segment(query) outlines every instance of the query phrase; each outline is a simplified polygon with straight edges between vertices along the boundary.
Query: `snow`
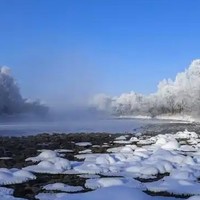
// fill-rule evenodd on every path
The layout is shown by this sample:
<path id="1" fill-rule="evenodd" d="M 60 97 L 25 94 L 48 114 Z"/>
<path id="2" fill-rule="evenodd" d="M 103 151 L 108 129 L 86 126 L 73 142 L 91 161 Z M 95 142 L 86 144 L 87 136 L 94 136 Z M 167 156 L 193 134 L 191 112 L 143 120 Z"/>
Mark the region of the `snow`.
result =
<path id="1" fill-rule="evenodd" d="M 27 158 L 26 161 L 30 161 L 35 162 L 47 160 L 57 158 L 55 157 L 59 156 L 58 152 L 50 150 L 39 150 L 43 152 L 38 155 L 39 156 Z"/>
<path id="2" fill-rule="evenodd" d="M 93 174 L 100 174 L 108 172 L 109 170 L 108 168 L 104 168 L 93 163 L 85 163 L 79 166 L 74 167 L 74 170 L 78 172 L 78 173 Z"/>
<path id="3" fill-rule="evenodd" d="M 171 140 L 167 142 L 167 143 L 162 146 L 163 149 L 174 150 L 174 149 L 178 149 L 179 148 L 179 144 L 176 139 L 172 140 Z"/>
<path id="4" fill-rule="evenodd" d="M 126 145 L 124 146 L 112 148 L 108 148 L 107 151 L 107 152 L 111 153 L 124 152 L 122 153 L 129 152 L 133 152 L 133 150 L 134 150 L 138 147 L 135 145 Z"/>
<path id="5" fill-rule="evenodd" d="M 43 189 L 48 190 L 56 191 L 69 192 L 79 192 L 83 190 L 83 187 L 79 186 L 72 186 L 61 183 L 55 183 L 53 184 L 49 184 L 43 187 Z"/>
<path id="6" fill-rule="evenodd" d="M 0 157 L 0 160 L 12 160 L 14 158 L 8 157 Z"/>
<path id="7" fill-rule="evenodd" d="M 174 122 L 172 121 L 177 121 L 185 123 L 189 122 L 188 123 L 196 122 L 194 121 L 198 120 L 193 117 L 189 115 L 179 115 L 181 114 L 177 115 L 178 114 L 174 115 L 169 115 L 169 114 L 167 115 L 159 115 L 155 117 L 155 119 L 162 120 L 166 120 L 170 121 Z"/>
<path id="8" fill-rule="evenodd" d="M 43 152 L 39 154 L 39 155 L 35 157 L 27 158 L 26 161 L 30 161 L 35 162 L 42 161 L 38 163 L 38 164 L 25 167 L 24 169 L 32 172 L 43 173 L 57 174 L 58 173 L 65 173 L 66 171 L 71 169 L 71 165 L 69 160 L 65 159 L 58 156 L 61 156 L 58 152 L 50 150 L 43 150 Z"/>
<path id="9" fill-rule="evenodd" d="M 175 198 L 169 197 L 152 197 L 144 193 L 145 191 L 158 192 L 164 192 L 177 195 L 200 195 L 200 185 L 199 181 L 200 173 L 200 138 L 197 133 L 186 131 L 180 131 L 175 134 L 163 134 L 152 136 L 139 136 L 126 139 L 126 141 L 135 141 L 135 144 L 122 144 L 114 148 L 110 148 L 104 153 L 91 153 L 90 149 L 83 150 L 82 153 L 74 156 L 74 157 L 82 160 L 78 161 L 70 161 L 62 157 L 63 151 L 42 149 L 37 156 L 25 159 L 29 161 L 37 162 L 32 165 L 26 167 L 22 169 L 8 169 L 0 168 L 0 185 L 14 184 L 32 180 L 37 178 L 30 172 L 56 174 L 75 174 L 82 178 L 86 179 L 85 186 L 81 185 L 73 186 L 60 182 L 46 185 L 43 189 L 48 193 L 41 193 L 37 195 L 38 199 L 44 200 L 46 199 L 51 200 L 71 200 L 97 199 L 106 200 L 110 196 L 103 193 L 113 193 L 112 198 L 120 199 L 121 192 L 127 192 L 123 198 L 128 200 L 133 198 L 128 195 L 134 193 L 134 197 L 138 197 L 138 200 L 143 199 L 147 200 L 162 199 L 170 200 Z M 66 192 L 70 193 L 79 192 L 85 192 L 85 188 L 91 189 L 96 191 L 84 193 L 72 194 L 66 194 Z M 119 140 L 114 141 L 124 141 L 122 136 Z M 57 194 L 53 194 L 52 191 L 57 191 Z M 144 183 L 140 182 L 145 179 Z M 11 196 L 12 194 L 7 194 Z"/>
<path id="10" fill-rule="evenodd" d="M 98 148 L 102 146 L 99 145 L 92 145 L 93 148 Z"/>
<path id="11" fill-rule="evenodd" d="M 123 119 L 151 119 L 151 116 L 143 115 L 121 115 L 116 118 Z"/>
<path id="12" fill-rule="evenodd" d="M 200 183 L 190 180 L 190 177 L 187 179 L 187 176 L 190 176 L 190 175 L 183 174 L 176 177 L 166 177 L 156 182 L 150 183 L 146 183 L 146 185 L 149 191 L 156 192 L 167 192 L 172 194 L 185 195 L 200 195 L 200 190 L 199 192 L 200 184 Z"/>
<path id="13" fill-rule="evenodd" d="M 109 147 L 109 145 L 108 144 L 104 144 L 104 145 L 101 146 L 103 147 Z"/>
<path id="14" fill-rule="evenodd" d="M 181 145 L 179 149 L 181 151 L 190 152 L 194 151 L 193 152 L 197 150 L 195 147 L 188 145 Z"/>
<path id="15" fill-rule="evenodd" d="M 100 176 L 99 175 L 95 175 L 91 174 L 93 175 L 89 174 L 80 174 L 82 175 L 77 175 L 82 178 L 89 179 L 100 178 Z"/>
<path id="16" fill-rule="evenodd" d="M 138 142 L 140 140 L 136 137 L 131 137 L 130 140 L 132 142 Z"/>
<path id="17" fill-rule="evenodd" d="M 66 171 L 71 169 L 71 165 L 69 161 L 66 159 L 61 158 L 57 157 L 55 158 L 51 158 L 47 160 L 43 161 L 36 165 L 28 166 L 22 169 L 24 169 L 33 172 L 39 173 L 43 173 L 58 174 L 65 173 Z"/>
<path id="18" fill-rule="evenodd" d="M 17 198 L 12 196 L 14 192 L 14 190 L 9 188 L 0 187 L 0 199 L 3 200 L 26 200 L 22 198 Z"/>
<path id="19" fill-rule="evenodd" d="M 140 119 L 147 120 L 151 119 L 164 120 L 174 122 L 191 123 L 196 121 L 199 120 L 195 118 L 187 114 L 188 115 L 184 114 L 160 114 L 162 115 L 158 115 L 154 117 L 146 115 L 122 115 L 117 117 L 117 118 L 122 119 Z"/>
<path id="20" fill-rule="evenodd" d="M 92 143 L 90 142 L 77 142 L 79 143 L 75 143 L 75 145 L 82 147 L 92 146 Z"/>
<path id="21" fill-rule="evenodd" d="M 92 153 L 92 150 L 90 149 L 85 149 L 87 150 L 80 151 L 77 153 L 83 154 Z"/>
<path id="22" fill-rule="evenodd" d="M 123 135 L 118 137 L 114 140 L 126 140 L 127 136 Z"/>
<path id="23" fill-rule="evenodd" d="M 26 182 L 27 181 L 36 179 L 36 176 L 35 176 L 31 173 L 25 170 L 18 169 L 14 168 L 12 169 L 0 168 L 0 185 L 8 185 L 13 184 Z"/>
<path id="24" fill-rule="evenodd" d="M 119 144 L 129 144 L 133 142 L 131 141 L 120 140 L 118 141 L 114 141 L 114 143 Z"/>
<path id="25" fill-rule="evenodd" d="M 117 163 L 116 162 L 115 158 L 113 156 L 104 154 L 105 155 L 101 155 L 96 158 L 96 164 L 103 165 L 109 165 Z"/>
<path id="26" fill-rule="evenodd" d="M 200 163 L 200 154 L 198 154 L 198 147 L 189 147 L 185 145 L 181 145 L 179 142 L 180 139 L 184 137 L 188 138 L 188 134 L 190 136 L 196 137 L 194 133 L 192 133 L 185 131 L 180 134 L 180 132 L 174 135 L 170 134 L 161 135 L 153 136 L 144 140 L 143 136 L 142 143 L 146 145 L 142 147 L 137 147 L 137 145 L 127 145 L 119 147 L 107 149 L 108 153 L 102 154 L 87 154 L 80 156 L 75 157 L 86 160 L 74 167 L 73 170 L 79 173 L 92 174 L 101 174 L 112 175 L 117 173 L 120 175 L 128 175 L 132 177 L 138 177 L 147 179 L 152 178 L 160 174 L 170 173 L 180 167 L 187 167 L 187 169 L 191 169 L 188 166 L 192 165 L 195 170 L 197 175 L 200 171 L 197 171 L 197 163 Z"/>
<path id="27" fill-rule="evenodd" d="M 3 195 L 12 195 L 14 191 L 13 189 L 8 188 L 0 187 L 0 196 Z"/>
<path id="28" fill-rule="evenodd" d="M 65 149 L 56 149 L 55 152 L 62 153 L 73 153 L 74 151 L 73 150 Z"/>
<path id="29" fill-rule="evenodd" d="M 76 194 L 70 194 L 72 195 L 61 193 L 55 194 L 41 193 L 36 196 L 39 200 L 112 200 L 110 199 L 119 200 L 123 200 L 121 199 L 129 200 L 133 200 L 133 198 L 136 200 L 179 200 L 179 199 L 171 197 L 152 197 L 148 195 L 141 191 L 141 190 L 129 187 L 123 186 L 113 186 L 111 187 L 107 187 L 99 189 L 95 191 L 91 192 Z"/>
<path id="30" fill-rule="evenodd" d="M 143 190 L 147 189 L 146 188 L 142 183 L 138 181 L 131 178 L 101 178 L 97 179 L 90 179 L 86 180 L 85 187 L 91 189 L 95 189 L 104 187 L 119 186 L 127 186 L 140 189 Z"/>
<path id="31" fill-rule="evenodd" d="M 187 199 L 189 200 L 200 200 L 200 196 L 193 196 L 189 198 Z"/>
<path id="32" fill-rule="evenodd" d="M 181 131 L 176 133 L 175 136 L 176 137 L 180 139 L 189 139 L 194 138 L 192 139 L 197 139 L 198 137 L 197 133 L 193 132 L 190 132 L 187 130 L 183 131 L 184 132 Z"/>

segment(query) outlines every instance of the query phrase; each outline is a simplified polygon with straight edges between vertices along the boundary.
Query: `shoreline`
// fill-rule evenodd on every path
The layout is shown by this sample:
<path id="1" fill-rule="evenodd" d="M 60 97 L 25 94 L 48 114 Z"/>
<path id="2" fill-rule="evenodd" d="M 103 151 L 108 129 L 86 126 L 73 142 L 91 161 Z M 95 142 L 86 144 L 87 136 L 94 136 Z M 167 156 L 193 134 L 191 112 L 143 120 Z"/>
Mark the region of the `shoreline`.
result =
<path id="1" fill-rule="evenodd" d="M 142 115 L 135 115 L 137 116 L 131 115 L 122 115 L 114 118 L 119 119 L 134 119 L 143 120 L 160 121 L 174 123 L 200 123 L 200 121 L 188 115 L 159 115 L 154 117 Z"/>
<path id="2" fill-rule="evenodd" d="M 185 122 L 183 123 L 179 121 L 173 121 L 173 122 L 166 120 L 150 120 L 149 123 L 145 123 L 141 125 L 138 125 L 138 127 L 134 127 L 131 131 L 119 131 L 114 132 L 104 131 L 78 131 L 80 132 L 74 131 L 76 132 L 68 131 L 69 132 L 61 131 L 36 131 L 28 134 L 24 133 L 20 135 L 21 134 L 13 134 L 13 135 L 8 133 L 8 135 L 2 134 L 4 135 L 0 135 L 0 138 L 20 138 L 37 137 L 41 135 L 50 135 L 48 136 L 55 135 L 75 135 L 73 136 L 82 135 L 86 135 L 84 136 L 91 135 L 95 136 L 104 135 L 112 135 L 112 136 L 125 134 L 134 135 L 139 132 L 140 133 L 144 135 L 153 135 L 164 134 L 168 132 L 174 133 L 175 132 L 182 131 L 186 130 L 196 132 L 200 134 L 200 123 L 194 122 Z M 20 129 L 18 132 L 20 133 Z"/>

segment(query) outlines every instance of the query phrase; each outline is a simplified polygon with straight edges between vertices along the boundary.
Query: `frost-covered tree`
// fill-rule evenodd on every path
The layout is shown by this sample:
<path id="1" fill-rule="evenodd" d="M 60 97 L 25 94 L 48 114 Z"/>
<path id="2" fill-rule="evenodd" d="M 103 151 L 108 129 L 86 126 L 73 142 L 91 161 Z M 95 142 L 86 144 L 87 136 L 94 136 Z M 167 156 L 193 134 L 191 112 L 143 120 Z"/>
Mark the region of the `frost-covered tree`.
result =
<path id="1" fill-rule="evenodd" d="M 161 81 L 158 85 L 158 89 L 157 92 L 149 95 L 143 95 L 132 92 L 123 94 L 118 97 L 110 97 L 105 95 L 101 95 L 100 104 L 97 95 L 93 104 L 97 109 L 104 110 L 104 108 L 113 114 L 122 115 L 146 115 L 153 116 L 165 114 L 176 114 L 181 113 L 188 114 L 196 116 L 200 116 L 200 59 L 198 60 L 194 60 L 189 67 L 184 72 L 178 73 L 174 81 L 170 79 Z"/>
<path id="2" fill-rule="evenodd" d="M 21 96 L 19 88 L 15 80 L 11 74 L 10 68 L 6 67 L 0 67 L 0 115 L 5 114 L 12 115 L 10 114 L 25 113 L 44 114 L 48 111 L 48 108 L 40 103 L 39 101 L 31 101 L 33 102 L 28 101 Z"/>

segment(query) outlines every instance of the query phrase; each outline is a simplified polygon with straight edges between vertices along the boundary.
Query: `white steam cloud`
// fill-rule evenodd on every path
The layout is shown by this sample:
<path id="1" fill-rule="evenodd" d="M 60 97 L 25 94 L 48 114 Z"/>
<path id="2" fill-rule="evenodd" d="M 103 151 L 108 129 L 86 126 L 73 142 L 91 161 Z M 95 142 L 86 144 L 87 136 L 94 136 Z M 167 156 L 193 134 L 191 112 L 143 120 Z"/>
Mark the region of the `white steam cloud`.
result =
<path id="1" fill-rule="evenodd" d="M 32 101 L 25 99 L 21 96 L 20 91 L 15 80 L 11 74 L 10 68 L 6 67 L 0 67 L 0 115 L 7 115 L 20 114 L 27 113 L 39 115 L 43 114 L 42 115 L 47 113 L 48 109 L 45 105 L 43 105 L 38 101 Z"/>
<path id="2" fill-rule="evenodd" d="M 178 114 L 186 114 L 191 115 L 195 117 L 200 117 L 200 59 L 193 61 L 189 67 L 184 72 L 178 73 L 174 81 L 170 79 L 167 80 L 165 79 L 158 84 L 158 88 L 157 92 L 149 95 L 138 94 L 134 92 L 126 93 L 116 97 L 112 97 L 102 94 L 96 95 L 92 101 L 92 105 L 99 110 L 106 111 L 114 115 L 134 115 L 132 116 L 141 115 L 147 115 L 153 117 L 160 115 L 167 114 L 173 115 Z"/>

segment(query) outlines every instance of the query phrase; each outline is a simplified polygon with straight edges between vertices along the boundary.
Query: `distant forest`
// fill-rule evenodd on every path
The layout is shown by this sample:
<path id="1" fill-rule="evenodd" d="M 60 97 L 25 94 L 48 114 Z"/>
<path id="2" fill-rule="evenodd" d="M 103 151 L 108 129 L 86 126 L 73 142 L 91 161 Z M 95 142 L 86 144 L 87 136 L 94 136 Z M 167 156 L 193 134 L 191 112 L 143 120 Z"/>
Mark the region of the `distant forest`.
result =
<path id="1" fill-rule="evenodd" d="M 117 97 L 113 97 L 103 94 L 96 95 L 92 101 L 92 104 L 96 109 L 108 112 L 113 115 L 119 116 L 128 115 L 136 116 L 137 115 L 141 115 L 154 117 L 159 115 L 168 114 L 172 115 L 179 114 L 185 114 L 190 115 L 196 117 L 200 117 L 200 59 L 192 62 L 188 69 L 183 72 L 177 74 L 175 81 L 170 79 L 161 81 L 158 85 L 158 90 L 154 93 L 149 95 L 145 95 L 134 93 L 136 92 L 125 93 Z"/>
<path id="2" fill-rule="evenodd" d="M 15 80 L 11 74 L 10 69 L 7 67 L 0 67 L 0 115 L 10 115 L 26 113 L 37 115 L 43 115 L 47 113 L 48 111 L 48 107 L 42 104 L 41 104 L 39 100 L 35 101 L 30 100 L 28 99 L 24 99 L 21 95 L 20 90 Z"/>

